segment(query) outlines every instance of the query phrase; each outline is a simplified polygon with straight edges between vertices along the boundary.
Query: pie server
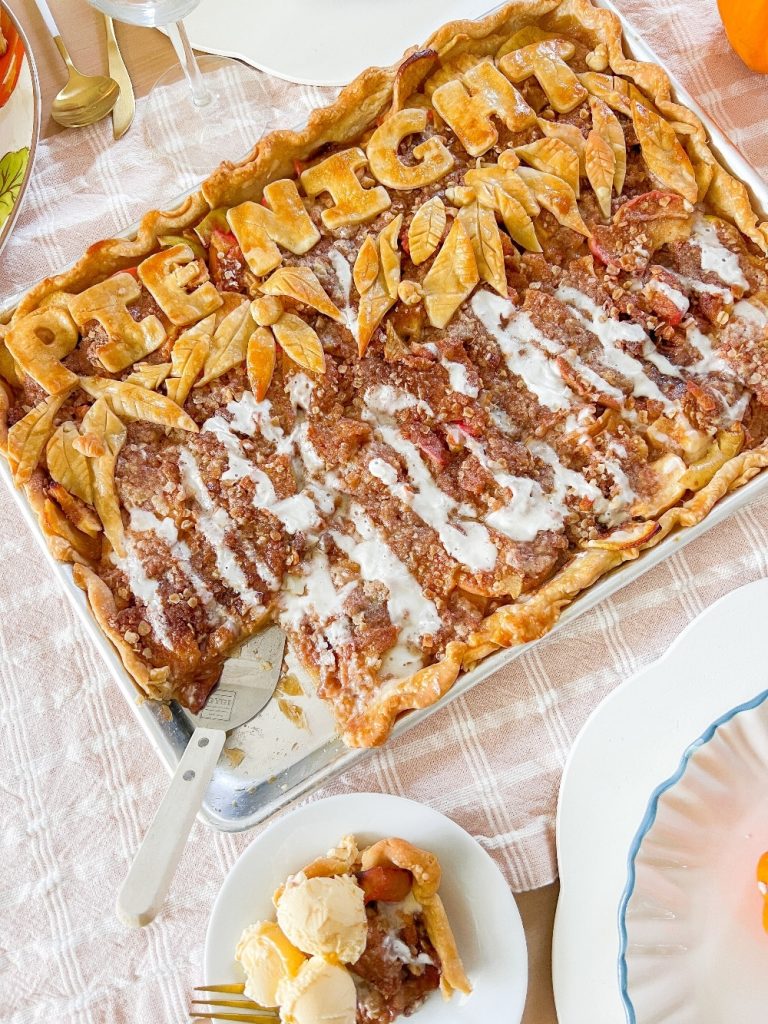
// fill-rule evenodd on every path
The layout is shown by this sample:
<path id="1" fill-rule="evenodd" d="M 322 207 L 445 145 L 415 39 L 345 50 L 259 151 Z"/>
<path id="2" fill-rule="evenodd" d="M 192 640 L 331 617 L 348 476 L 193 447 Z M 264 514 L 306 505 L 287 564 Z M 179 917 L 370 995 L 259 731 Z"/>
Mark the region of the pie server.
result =
<path id="1" fill-rule="evenodd" d="M 225 742 L 227 732 L 249 721 L 264 708 L 272 697 L 280 676 L 286 636 L 278 626 L 271 626 L 244 644 L 237 656 L 227 659 L 220 680 L 197 716 L 185 711 L 195 727 L 168 789 L 155 815 L 118 894 L 116 908 L 119 919 L 128 926 L 144 926 L 151 922 L 162 907 L 194 820 L 199 810 Z"/>

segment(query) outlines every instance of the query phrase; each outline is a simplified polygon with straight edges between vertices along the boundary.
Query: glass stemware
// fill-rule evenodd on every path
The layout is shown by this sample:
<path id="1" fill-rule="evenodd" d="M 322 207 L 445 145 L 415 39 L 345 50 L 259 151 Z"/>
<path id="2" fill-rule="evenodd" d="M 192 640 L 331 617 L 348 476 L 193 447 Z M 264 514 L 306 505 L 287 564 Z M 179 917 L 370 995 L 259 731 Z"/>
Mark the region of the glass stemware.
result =
<path id="1" fill-rule="evenodd" d="M 269 119 L 270 109 L 260 72 L 232 58 L 205 55 L 197 58 L 190 43 L 183 20 L 199 5 L 200 0 L 89 0 L 92 6 L 119 21 L 146 27 L 164 27 L 179 60 L 158 79 L 145 102 L 141 118 L 146 145 L 150 152 L 173 161 L 176 184 L 187 184 L 210 172 L 222 160 L 241 159 L 263 133 Z M 185 81 L 186 87 L 176 84 Z"/>

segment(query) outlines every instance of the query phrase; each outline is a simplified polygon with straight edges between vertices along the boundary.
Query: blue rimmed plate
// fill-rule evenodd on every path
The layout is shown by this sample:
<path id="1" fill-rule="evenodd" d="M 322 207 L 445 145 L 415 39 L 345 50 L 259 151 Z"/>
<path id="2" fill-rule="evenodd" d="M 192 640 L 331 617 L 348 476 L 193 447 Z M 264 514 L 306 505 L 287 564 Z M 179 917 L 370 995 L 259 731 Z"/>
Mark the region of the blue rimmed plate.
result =
<path id="1" fill-rule="evenodd" d="M 768 604 L 768 578 L 737 588 L 711 605 L 680 634 L 661 659 L 646 666 L 611 693 L 591 715 L 573 745 L 565 767 L 558 808 L 557 841 L 561 887 L 553 945 L 553 977 L 559 1024 L 618 1024 L 627 1016 L 617 969 L 619 950 L 618 912 L 628 880 L 628 855 L 649 807 L 649 799 L 661 781 L 673 778 L 693 737 L 702 736 L 730 710 L 751 702 L 768 687 L 768 633 L 765 627 Z M 768 935 L 760 936 L 760 905 L 751 853 L 733 869 L 733 882 L 746 902 L 738 921 L 749 920 L 750 933 L 763 964 L 768 964 Z M 728 900 L 720 907 L 707 902 L 710 918 L 702 944 L 729 927 Z M 729 1024 L 762 1024 L 768 1017 L 734 1013 L 719 1018 Z M 754 805 L 768 827 L 764 785 L 753 793 Z M 731 982 L 723 971 L 712 973 L 711 985 L 727 994 Z M 683 581 L 671 578 L 668 599 L 686 600 Z M 658 964 L 661 976 L 682 970 L 683 961 Z M 664 1024 L 681 1024 L 681 1019 L 670 1014 Z M 733 587 L 738 581 L 737 569 L 726 581 Z M 687 972 L 679 981 L 690 984 Z M 638 1013 L 637 1024 L 648 1024 Z M 701 1015 L 696 1022 L 712 1020 Z"/>
<path id="2" fill-rule="evenodd" d="M 0 2 L 0 73 L 0 251 L 6 242 L 18 214 L 31 173 L 40 127 L 40 97 L 37 73 L 27 40 L 13 14 Z"/>
<path id="3" fill-rule="evenodd" d="M 762 928 L 762 899 L 755 882 L 758 858 L 768 847 L 768 690 L 722 715 L 684 752 L 677 771 L 655 790 L 630 849 L 628 878 L 619 912 L 620 943 L 619 978 L 628 1021 L 633 1024 L 712 1024 L 728 1021 L 758 1024 L 768 1019 L 768 936 Z"/>

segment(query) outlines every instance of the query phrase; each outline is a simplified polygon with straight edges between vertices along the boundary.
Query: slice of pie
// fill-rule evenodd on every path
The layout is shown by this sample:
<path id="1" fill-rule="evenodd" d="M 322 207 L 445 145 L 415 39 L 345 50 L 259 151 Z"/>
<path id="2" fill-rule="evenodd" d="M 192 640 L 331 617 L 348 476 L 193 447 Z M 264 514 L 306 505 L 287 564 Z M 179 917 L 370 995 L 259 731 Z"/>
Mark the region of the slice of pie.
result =
<path id="1" fill-rule="evenodd" d="M 434 704 L 465 670 L 493 651 L 539 638 L 582 591 L 673 531 L 699 524 L 718 500 L 768 465 L 768 226 L 759 222 L 746 189 L 718 160 L 697 117 L 672 99 L 664 71 L 624 55 L 617 16 L 584 0 L 533 0 L 502 7 L 480 20 L 448 24 L 390 69 L 368 69 L 299 132 L 273 132 L 239 165 L 224 164 L 177 210 L 147 214 L 135 239 L 98 242 L 72 270 L 34 286 L 0 330 L 0 441 L 57 558 L 71 562 L 97 620 L 145 695 L 200 709 L 230 655 L 265 624 L 278 621 L 350 746 L 383 743 L 400 714 Z"/>
<path id="2" fill-rule="evenodd" d="M 289 1024 L 312 1024 L 327 1019 L 339 1024 L 389 1024 L 400 1016 L 409 1016 L 438 987 L 447 1000 L 456 991 L 467 994 L 471 991 L 438 890 L 442 874 L 436 856 L 394 837 L 359 850 L 354 836 L 346 836 L 339 846 L 291 877 L 274 894 L 277 921 L 258 922 L 244 931 L 235 954 L 246 975 L 245 995 L 264 1007 L 279 1007 L 281 1020 Z"/>

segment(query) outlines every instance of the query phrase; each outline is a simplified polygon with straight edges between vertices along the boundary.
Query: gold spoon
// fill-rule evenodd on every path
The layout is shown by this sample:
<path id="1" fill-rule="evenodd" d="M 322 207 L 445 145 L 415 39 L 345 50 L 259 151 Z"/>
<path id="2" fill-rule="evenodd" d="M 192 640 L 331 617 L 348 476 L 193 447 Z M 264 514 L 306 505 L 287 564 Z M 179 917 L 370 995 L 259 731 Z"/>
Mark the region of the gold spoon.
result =
<path id="1" fill-rule="evenodd" d="M 68 81 L 55 98 L 53 102 L 51 111 L 53 119 L 63 127 L 80 127 L 92 124 L 108 115 L 115 105 L 119 96 L 119 86 L 112 78 L 105 76 L 86 76 L 77 71 L 71 59 L 46 0 L 35 0 L 37 6 L 59 52 L 69 71 Z"/>

